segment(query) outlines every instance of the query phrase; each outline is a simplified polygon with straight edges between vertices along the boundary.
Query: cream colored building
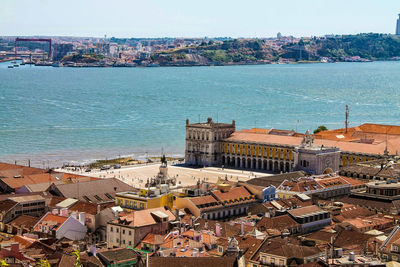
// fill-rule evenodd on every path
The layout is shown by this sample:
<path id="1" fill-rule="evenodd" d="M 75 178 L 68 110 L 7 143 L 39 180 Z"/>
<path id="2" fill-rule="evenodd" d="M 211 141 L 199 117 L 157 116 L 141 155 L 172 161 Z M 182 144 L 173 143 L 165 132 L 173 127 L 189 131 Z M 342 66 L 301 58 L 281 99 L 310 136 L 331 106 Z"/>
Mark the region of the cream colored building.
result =
<path id="1" fill-rule="evenodd" d="M 186 144 L 185 157 L 186 163 L 190 165 L 207 166 L 213 166 L 276 172 L 289 172 L 294 170 L 298 167 L 295 156 L 296 148 L 299 153 L 305 135 L 290 131 L 271 129 L 246 129 L 238 131 L 235 130 L 235 121 L 231 124 L 215 123 L 210 117 L 206 123 L 201 123 L 189 124 L 188 119 L 186 122 Z M 383 142 L 367 143 L 363 140 L 356 142 L 338 139 L 338 140 L 323 139 L 319 138 L 312 142 L 321 152 L 315 153 L 312 157 L 321 159 L 314 167 L 319 172 L 328 165 L 334 166 L 333 171 L 336 171 L 340 166 L 344 166 L 357 162 L 363 162 L 383 158 L 386 150 Z M 331 153 L 334 156 L 328 160 L 327 153 Z M 311 163 L 311 159 L 303 159 Z M 340 157 L 338 162 L 337 157 L 336 153 Z M 299 163 L 303 162 L 300 158 Z M 308 155 L 303 154 L 305 158 Z"/>
<path id="2" fill-rule="evenodd" d="M 198 123 L 190 124 L 188 118 L 186 121 L 186 143 L 185 158 L 186 164 L 192 165 L 211 166 L 221 165 L 221 146 L 220 144 L 222 140 L 229 137 L 235 130 L 235 121 L 232 121 L 232 124 L 216 123 L 209 117 L 206 123 Z"/>

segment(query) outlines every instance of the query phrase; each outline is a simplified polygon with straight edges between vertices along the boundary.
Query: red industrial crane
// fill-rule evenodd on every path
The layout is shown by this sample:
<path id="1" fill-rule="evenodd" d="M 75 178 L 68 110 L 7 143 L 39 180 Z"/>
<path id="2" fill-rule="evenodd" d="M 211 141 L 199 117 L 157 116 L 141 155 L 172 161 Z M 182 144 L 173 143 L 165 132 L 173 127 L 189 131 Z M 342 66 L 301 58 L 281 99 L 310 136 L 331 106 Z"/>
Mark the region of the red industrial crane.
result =
<path id="1" fill-rule="evenodd" d="M 21 41 L 38 42 L 48 42 L 49 44 L 49 48 L 48 57 L 51 58 L 52 50 L 52 40 L 50 39 L 46 39 L 38 38 L 40 39 L 28 38 L 18 38 L 18 36 L 15 40 L 15 57 L 17 57 L 17 42 Z"/>

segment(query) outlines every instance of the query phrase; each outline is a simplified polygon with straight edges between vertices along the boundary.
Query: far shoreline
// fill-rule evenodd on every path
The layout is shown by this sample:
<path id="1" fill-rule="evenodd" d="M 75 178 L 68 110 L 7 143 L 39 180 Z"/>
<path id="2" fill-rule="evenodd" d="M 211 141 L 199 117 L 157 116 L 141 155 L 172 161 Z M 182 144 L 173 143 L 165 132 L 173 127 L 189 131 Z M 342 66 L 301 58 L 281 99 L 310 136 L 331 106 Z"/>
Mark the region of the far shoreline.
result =
<path id="1" fill-rule="evenodd" d="M 32 64 L 28 64 L 38 67 L 43 67 L 70 68 L 149 68 L 172 67 L 214 67 L 237 66 L 244 66 L 267 65 L 287 65 L 310 64 L 321 64 L 344 63 L 361 63 L 384 62 L 399 62 L 400 60 L 392 59 L 379 59 L 375 60 L 348 61 L 335 61 L 331 62 L 313 61 L 282 62 L 259 62 L 225 63 L 196 64 L 168 64 L 162 65 L 158 64 L 138 65 L 103 65 L 84 63 L 77 63 L 77 65 L 67 65 L 63 66 L 56 63 Z M 0 63 L 12 62 L 14 59 L 0 60 Z M 16 61 L 21 60 L 20 58 Z"/>

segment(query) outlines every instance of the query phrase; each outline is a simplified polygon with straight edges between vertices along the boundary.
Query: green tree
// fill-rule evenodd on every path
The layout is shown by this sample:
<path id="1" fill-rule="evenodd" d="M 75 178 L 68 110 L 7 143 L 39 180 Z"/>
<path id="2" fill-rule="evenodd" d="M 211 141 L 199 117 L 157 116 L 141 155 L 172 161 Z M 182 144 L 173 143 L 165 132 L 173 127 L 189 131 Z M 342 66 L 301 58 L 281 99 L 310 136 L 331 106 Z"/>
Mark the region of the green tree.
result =
<path id="1" fill-rule="evenodd" d="M 318 126 L 318 128 L 314 130 L 314 134 L 324 131 L 328 130 L 326 126 L 322 125 L 320 126 Z"/>

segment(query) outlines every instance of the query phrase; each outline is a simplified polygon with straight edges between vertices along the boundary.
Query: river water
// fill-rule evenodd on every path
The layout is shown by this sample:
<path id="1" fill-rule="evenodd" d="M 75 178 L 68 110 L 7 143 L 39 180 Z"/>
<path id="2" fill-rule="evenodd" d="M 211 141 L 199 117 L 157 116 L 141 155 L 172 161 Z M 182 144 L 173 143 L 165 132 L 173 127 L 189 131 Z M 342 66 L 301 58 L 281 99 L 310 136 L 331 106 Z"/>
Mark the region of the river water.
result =
<path id="1" fill-rule="evenodd" d="M 184 155 L 185 123 L 187 117 L 192 122 L 205 121 L 208 116 L 219 122 L 230 122 L 236 120 L 237 129 L 257 127 L 284 129 L 294 129 L 303 132 L 308 129 L 312 130 L 321 124 L 331 128 L 344 127 L 345 105 L 350 105 L 350 126 L 366 123 L 399 124 L 400 112 L 400 62 L 373 62 L 369 63 L 350 63 L 202 67 L 112 68 L 61 68 L 25 66 L 9 69 L 9 63 L 0 63 L 0 161 L 26 163 L 29 158 L 36 166 L 52 166 L 73 160 L 78 162 L 121 155 L 140 157 L 147 155 L 159 155 L 162 151 L 169 155 Z"/>

